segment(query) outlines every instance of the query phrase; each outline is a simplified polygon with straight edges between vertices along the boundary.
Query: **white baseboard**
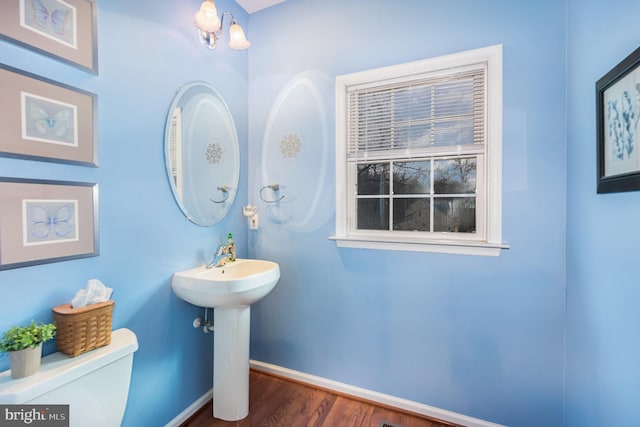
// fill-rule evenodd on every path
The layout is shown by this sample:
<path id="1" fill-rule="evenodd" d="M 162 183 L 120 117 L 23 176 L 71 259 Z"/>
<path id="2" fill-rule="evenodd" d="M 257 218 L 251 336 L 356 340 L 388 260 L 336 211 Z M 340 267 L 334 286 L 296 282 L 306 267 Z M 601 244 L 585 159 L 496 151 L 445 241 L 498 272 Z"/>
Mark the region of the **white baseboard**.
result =
<path id="1" fill-rule="evenodd" d="M 278 366 L 254 360 L 250 360 L 250 367 L 257 371 L 268 373 L 337 392 L 341 394 L 353 396 L 357 398 L 393 407 L 418 414 L 469 427 L 505 427 L 505 426 L 434 407 L 408 400 L 342 383 Z"/>
<path id="2" fill-rule="evenodd" d="M 190 417 L 194 414 L 211 400 L 213 395 L 213 390 L 211 389 L 206 393 L 199 398 L 177 416 L 164 426 L 167 427 L 177 427 L 184 422 Z"/>
<path id="3" fill-rule="evenodd" d="M 434 407 L 416 402 L 377 392 L 316 376 L 259 361 L 250 360 L 250 367 L 257 371 L 272 374 L 332 391 L 357 398 L 397 408 L 418 414 L 469 427 L 505 427 L 505 426 Z M 214 390 L 210 390 L 193 403 L 167 424 L 164 427 L 177 427 L 195 413 L 212 399 Z"/>

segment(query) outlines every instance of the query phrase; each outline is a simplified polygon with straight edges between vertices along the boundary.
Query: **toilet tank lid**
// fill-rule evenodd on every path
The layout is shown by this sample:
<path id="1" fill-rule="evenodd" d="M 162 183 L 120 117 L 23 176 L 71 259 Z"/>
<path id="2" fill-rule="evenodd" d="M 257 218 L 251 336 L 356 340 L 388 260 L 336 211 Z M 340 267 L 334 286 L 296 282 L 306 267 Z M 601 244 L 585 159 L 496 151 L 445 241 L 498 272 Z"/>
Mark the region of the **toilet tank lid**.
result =
<path id="1" fill-rule="evenodd" d="M 10 369 L 0 373 L 0 404 L 17 404 L 27 402 L 47 392 L 74 380 L 112 362 L 135 352 L 138 348 L 137 337 L 130 329 L 122 328 L 112 332 L 111 343 L 107 345 L 72 358 L 59 352 L 44 357 L 39 372 L 31 376 L 20 379 L 11 379 Z"/>

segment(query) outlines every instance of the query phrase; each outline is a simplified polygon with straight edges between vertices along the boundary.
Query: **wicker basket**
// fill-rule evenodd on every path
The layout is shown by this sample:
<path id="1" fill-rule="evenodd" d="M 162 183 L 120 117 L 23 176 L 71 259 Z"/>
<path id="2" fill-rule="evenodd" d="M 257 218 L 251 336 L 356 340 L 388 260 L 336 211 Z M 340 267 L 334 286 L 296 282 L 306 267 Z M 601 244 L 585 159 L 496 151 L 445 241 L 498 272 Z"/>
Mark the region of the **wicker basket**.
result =
<path id="1" fill-rule="evenodd" d="M 63 304 L 52 309 L 54 319 L 57 327 L 56 340 L 58 351 L 73 357 L 102 346 L 108 345 L 111 341 L 112 321 L 112 315 L 114 307 L 114 301 L 111 300 L 79 308 L 72 308 L 70 304 Z"/>

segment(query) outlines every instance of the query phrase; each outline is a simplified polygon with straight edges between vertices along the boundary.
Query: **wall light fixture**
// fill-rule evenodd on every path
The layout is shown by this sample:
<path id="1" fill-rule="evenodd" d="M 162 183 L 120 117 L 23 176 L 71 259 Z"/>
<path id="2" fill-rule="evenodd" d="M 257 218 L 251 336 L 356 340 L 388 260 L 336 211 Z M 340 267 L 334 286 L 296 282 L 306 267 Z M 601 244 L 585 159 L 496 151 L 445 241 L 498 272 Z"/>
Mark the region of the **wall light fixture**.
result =
<path id="1" fill-rule="evenodd" d="M 218 16 L 217 8 L 212 0 L 205 0 L 201 5 L 200 10 L 194 15 L 194 23 L 198 30 L 201 44 L 205 47 L 212 50 L 216 48 L 218 40 L 222 38 L 222 30 L 224 19 L 226 15 L 230 16 L 231 21 L 229 29 L 229 47 L 238 50 L 244 50 L 249 48 L 251 44 L 247 39 L 241 26 L 235 20 L 232 13 L 228 11 L 223 12 L 221 16 Z"/>

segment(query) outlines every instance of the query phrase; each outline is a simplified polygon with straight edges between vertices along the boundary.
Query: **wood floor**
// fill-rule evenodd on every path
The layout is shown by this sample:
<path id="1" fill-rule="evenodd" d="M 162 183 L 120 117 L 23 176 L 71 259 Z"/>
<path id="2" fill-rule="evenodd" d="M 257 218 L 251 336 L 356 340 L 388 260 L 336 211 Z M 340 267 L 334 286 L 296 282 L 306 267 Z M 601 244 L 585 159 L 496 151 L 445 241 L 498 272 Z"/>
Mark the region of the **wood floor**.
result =
<path id="1" fill-rule="evenodd" d="M 241 421 L 227 422 L 213 418 L 211 401 L 179 427 L 227 427 L 231 426 L 246 427 L 299 427 L 316 426 L 339 427 L 382 427 L 386 422 L 389 427 L 450 427 L 456 425 L 427 418 L 423 416 L 394 410 L 329 392 L 285 379 L 251 370 L 250 377 L 250 401 L 249 416 Z"/>

